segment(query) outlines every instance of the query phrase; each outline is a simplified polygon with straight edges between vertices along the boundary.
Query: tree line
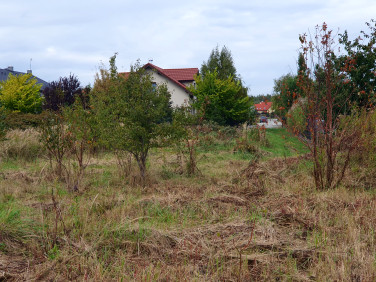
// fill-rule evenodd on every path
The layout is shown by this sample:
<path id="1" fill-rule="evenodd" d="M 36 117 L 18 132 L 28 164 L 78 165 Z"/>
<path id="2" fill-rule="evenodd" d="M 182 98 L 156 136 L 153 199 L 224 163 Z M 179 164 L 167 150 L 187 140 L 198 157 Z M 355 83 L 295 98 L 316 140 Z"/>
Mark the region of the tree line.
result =
<path id="1" fill-rule="evenodd" d="M 199 75 L 195 79 L 195 86 L 190 87 L 189 90 L 195 97 L 192 105 L 203 118 L 224 125 L 236 125 L 244 122 L 248 122 L 252 119 L 254 112 L 250 109 L 254 102 L 248 95 L 248 89 L 243 86 L 241 77 L 236 70 L 231 53 L 224 45 L 220 51 L 217 45 L 212 51 L 207 61 L 202 64 Z M 40 90 L 42 85 L 37 83 L 37 81 L 31 74 L 19 75 L 14 75 L 10 74 L 8 80 L 0 83 L 0 104 L 2 108 L 12 112 L 29 113 L 37 114 L 45 110 L 57 111 L 63 107 L 72 105 L 77 97 L 86 108 L 89 104 L 89 95 L 91 90 L 91 86 L 82 87 L 78 77 L 72 74 L 67 77 L 60 77 L 59 80 L 53 81 L 42 91 L 42 96 Z"/>
<path id="2" fill-rule="evenodd" d="M 337 80 L 335 102 L 335 111 L 337 115 L 350 113 L 355 108 L 367 108 L 375 104 L 376 78 L 376 68 L 375 64 L 376 58 L 375 44 L 376 40 L 376 22 L 373 20 L 366 24 L 368 31 L 361 31 L 359 36 L 354 39 L 350 39 L 347 31 L 341 33 L 336 37 L 330 34 L 332 42 L 340 46 L 341 52 L 334 50 L 330 51 L 330 56 L 324 58 L 333 70 L 333 79 Z M 290 109 L 298 99 L 304 98 L 306 94 L 302 89 L 301 83 L 304 77 L 308 76 L 317 87 L 322 83 L 325 75 L 325 66 L 321 65 L 313 60 L 313 54 L 308 54 L 306 48 L 314 48 L 314 46 L 301 48 L 297 63 L 297 73 L 286 74 L 275 80 L 274 86 L 273 107 L 280 117 L 285 117 Z M 318 50 L 316 46 L 316 53 L 323 53 L 323 50 Z M 307 38 L 300 36 L 300 40 L 307 40 Z"/>
<path id="3" fill-rule="evenodd" d="M 237 72 L 230 51 L 224 46 L 220 51 L 218 45 L 211 53 L 208 60 L 202 64 L 200 74 L 195 77 L 195 84 L 188 88 L 195 97 L 189 105 L 173 109 L 166 85 L 153 85 L 152 79 L 139 62 L 132 66 L 129 76 L 125 77 L 117 73 L 116 54 L 109 59 L 110 68 L 102 67 L 96 75 L 93 87 L 82 88 L 77 78 L 73 75 L 51 83 L 40 96 L 40 87 L 31 76 L 11 76 L 7 81 L 0 83 L 0 102 L 2 107 L 9 111 L 37 113 L 45 109 L 49 113 L 42 126 L 42 141 L 49 152 L 50 161 L 55 160 L 58 174 L 62 173 L 64 154 L 69 150 L 77 157 L 81 175 L 86 167 L 84 160 L 85 155 L 98 145 L 115 151 L 120 157 L 130 153 L 136 161 L 139 168 L 141 182 L 145 182 L 147 157 L 152 148 L 166 146 L 185 139 L 187 147 L 193 150 L 195 137 L 189 127 L 207 121 L 231 126 L 252 121 L 255 114 L 252 98 L 248 96 L 248 89 L 244 87 L 240 76 Z M 346 31 L 338 36 L 338 43 L 327 25 L 317 26 L 313 39 L 305 34 L 300 35 L 301 49 L 298 61 L 298 71 L 296 75 L 288 74 L 275 81 L 274 91 L 278 94 L 272 97 L 274 111 L 285 121 L 285 125 L 301 139 L 311 151 L 316 186 L 321 189 L 335 187 L 340 183 L 350 163 L 352 154 L 361 146 L 367 142 L 363 140 L 365 135 L 362 124 L 371 119 L 375 103 L 376 73 L 375 66 L 376 52 L 374 47 L 376 39 L 376 22 L 367 23 L 370 32 L 361 32 L 362 37 L 350 40 Z M 335 52 L 335 44 L 343 44 L 345 52 L 339 54 Z M 194 168 L 194 159 L 190 161 Z"/>

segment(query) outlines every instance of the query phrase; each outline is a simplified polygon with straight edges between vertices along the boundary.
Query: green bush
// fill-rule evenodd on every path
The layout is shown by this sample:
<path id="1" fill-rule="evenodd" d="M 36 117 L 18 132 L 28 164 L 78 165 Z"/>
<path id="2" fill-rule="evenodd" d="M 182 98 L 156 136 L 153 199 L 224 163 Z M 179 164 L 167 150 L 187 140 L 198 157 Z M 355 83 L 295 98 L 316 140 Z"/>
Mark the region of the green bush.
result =
<path id="1" fill-rule="evenodd" d="M 30 74 L 24 74 L 14 75 L 10 74 L 7 79 L 7 80 L 0 82 L 0 102 L 3 107 L 11 111 L 17 112 L 28 113 L 40 113 L 42 109 L 42 105 L 44 98 L 41 94 L 40 91 L 42 84 L 38 83 L 37 79 Z"/>
<path id="2" fill-rule="evenodd" d="M 33 127 L 39 127 L 47 117 L 47 113 L 43 112 L 40 114 L 23 113 L 17 112 L 7 112 L 5 116 L 5 125 L 7 129 L 25 129 Z"/>

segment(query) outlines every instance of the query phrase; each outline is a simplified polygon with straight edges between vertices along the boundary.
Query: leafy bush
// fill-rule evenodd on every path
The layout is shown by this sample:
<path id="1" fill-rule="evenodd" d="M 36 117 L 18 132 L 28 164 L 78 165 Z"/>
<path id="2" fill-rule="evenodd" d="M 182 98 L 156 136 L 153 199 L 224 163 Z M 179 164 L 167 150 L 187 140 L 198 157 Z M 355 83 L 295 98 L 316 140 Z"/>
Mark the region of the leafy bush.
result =
<path id="1" fill-rule="evenodd" d="M 97 76 L 92 93 L 91 99 L 97 125 L 101 136 L 102 142 L 110 148 L 131 153 L 134 157 L 138 165 L 142 182 L 145 183 L 146 175 L 146 162 L 150 149 L 165 146 L 173 139 L 175 129 L 174 125 L 171 121 L 173 112 L 170 99 L 171 95 L 168 90 L 166 85 L 153 86 L 151 75 L 146 73 L 139 63 L 131 67 L 131 71 L 127 78 L 118 75 L 115 62 L 116 54 L 110 60 L 110 69 L 101 71 Z"/>
<path id="2" fill-rule="evenodd" d="M 62 179 L 63 167 L 63 160 L 65 156 L 69 153 L 71 146 L 71 135 L 67 128 L 65 124 L 64 118 L 62 115 L 49 112 L 49 113 L 43 124 L 40 128 L 40 140 L 43 146 L 48 153 L 48 155 L 51 165 L 53 162 L 56 164 L 55 171 L 58 177 Z"/>
<path id="3" fill-rule="evenodd" d="M 6 128 L 11 129 L 26 129 L 32 127 L 38 127 L 42 125 L 47 116 L 47 112 L 43 112 L 39 114 L 24 113 L 16 112 L 7 112 L 5 115 L 5 119 L 4 121 Z"/>
<path id="4" fill-rule="evenodd" d="M 47 88 L 44 89 L 43 94 L 45 98 L 43 108 L 46 110 L 58 111 L 63 107 L 72 105 L 77 97 L 86 105 L 88 101 L 87 93 L 90 92 L 90 87 L 83 90 L 80 83 L 78 79 L 74 74 L 70 74 L 69 77 L 62 77 L 57 81 L 52 81 Z"/>
<path id="5" fill-rule="evenodd" d="M 234 125 L 249 121 L 251 112 L 252 100 L 246 95 L 241 94 L 242 87 L 239 81 L 237 81 L 231 76 L 225 79 L 219 79 L 217 70 L 213 72 L 208 72 L 203 75 L 195 77 L 196 85 L 195 87 L 191 86 L 189 89 L 195 96 L 197 98 L 194 102 L 193 106 L 198 111 L 200 116 L 206 120 L 213 121 L 223 125 Z"/>
<path id="6" fill-rule="evenodd" d="M 25 113 L 38 113 L 41 111 L 44 98 L 40 95 L 40 91 L 42 84 L 37 84 L 37 79 L 30 74 L 26 74 L 14 75 L 10 74 L 7 80 L 0 83 L 0 101 L 2 105 L 7 109 L 13 111 Z"/>

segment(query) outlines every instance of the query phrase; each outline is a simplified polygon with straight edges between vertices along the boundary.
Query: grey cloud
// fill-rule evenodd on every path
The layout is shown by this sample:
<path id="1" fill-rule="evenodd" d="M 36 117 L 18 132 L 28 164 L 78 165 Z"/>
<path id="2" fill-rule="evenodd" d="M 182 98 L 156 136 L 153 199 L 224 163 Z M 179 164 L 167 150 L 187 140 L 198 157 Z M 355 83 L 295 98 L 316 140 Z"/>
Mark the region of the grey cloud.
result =
<path id="1" fill-rule="evenodd" d="M 315 25 L 326 21 L 330 28 L 348 29 L 350 34 L 356 35 L 365 27 L 364 22 L 369 21 L 376 8 L 376 3 L 371 0 L 350 1 L 328 0 L 310 0 L 306 1 L 294 0 L 279 1 L 275 0 L 234 1 L 216 0 L 180 2 L 174 1 L 130 1 L 112 0 L 74 1 L 14 0 L 0 3 L 0 37 L 2 41 L 0 48 L 0 68 L 13 64 L 16 70 L 24 71 L 29 65 L 29 59 L 33 58 L 33 71 L 42 78 L 48 81 L 54 80 L 71 72 L 77 75 L 84 84 L 93 83 L 94 75 L 101 61 L 107 63 L 109 57 L 115 52 L 119 52 L 118 61 L 119 70 L 125 71 L 139 57 L 143 63 L 151 58 L 162 67 L 200 67 L 202 62 L 208 58 L 210 52 L 217 44 L 227 46 L 233 54 L 236 67 L 253 94 L 273 92 L 273 80 L 288 72 L 296 70 L 296 60 L 299 46 L 298 35 L 313 29 Z"/>

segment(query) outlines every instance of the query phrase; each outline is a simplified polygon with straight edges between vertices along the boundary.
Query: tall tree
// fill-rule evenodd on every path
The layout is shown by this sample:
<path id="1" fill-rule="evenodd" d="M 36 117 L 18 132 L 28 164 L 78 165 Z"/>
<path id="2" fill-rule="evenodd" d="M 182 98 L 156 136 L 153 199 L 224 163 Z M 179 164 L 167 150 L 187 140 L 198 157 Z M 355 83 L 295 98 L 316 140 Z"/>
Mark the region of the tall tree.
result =
<path id="1" fill-rule="evenodd" d="M 297 74 L 290 73 L 282 76 L 278 79 L 274 79 L 274 93 L 272 100 L 273 104 L 273 108 L 276 114 L 282 118 L 287 114 L 289 110 L 298 99 L 304 97 L 305 95 L 304 91 L 301 90 L 303 79 L 306 80 L 308 77 L 308 70 L 305 55 L 308 55 L 300 52 L 298 57 L 297 66 Z"/>
<path id="2" fill-rule="evenodd" d="M 43 84 L 37 84 L 37 79 L 30 74 L 16 75 L 9 74 L 9 76 L 7 80 L 0 83 L 0 102 L 2 106 L 7 109 L 13 111 L 25 113 L 39 113 L 42 108 L 43 98 L 40 94 L 40 90 Z"/>
<path id="3" fill-rule="evenodd" d="M 298 76 L 292 74 L 288 74 L 283 76 L 278 79 L 274 80 L 274 95 L 272 99 L 273 104 L 273 108 L 276 114 L 281 117 L 284 117 L 293 104 L 298 98 L 300 95 L 300 89 L 298 86 Z"/>
<path id="4" fill-rule="evenodd" d="M 357 38 L 350 41 L 347 31 L 339 35 L 339 41 L 344 47 L 346 54 L 336 57 L 337 71 L 345 75 L 343 82 L 347 91 L 350 95 L 350 98 L 346 101 L 350 104 L 348 108 L 352 108 L 353 106 L 368 107 L 376 102 L 375 96 L 376 88 L 376 20 L 370 20 L 372 21 L 366 24 L 369 29 L 369 32 L 361 31 L 361 35 Z"/>
<path id="5" fill-rule="evenodd" d="M 217 78 L 222 80 L 226 80 L 230 77 L 240 85 L 239 91 L 235 94 L 239 98 L 243 98 L 247 97 L 248 93 L 248 88 L 243 86 L 242 80 L 235 67 L 231 52 L 226 46 L 223 46 L 221 50 L 219 50 L 218 44 L 211 52 L 207 62 L 203 62 L 200 71 L 201 76 L 205 76 L 207 72 L 213 73 L 215 70 L 217 73 Z"/>
<path id="6" fill-rule="evenodd" d="M 217 45 L 216 48 L 211 51 L 208 61 L 203 63 L 200 70 L 201 75 L 205 75 L 208 72 L 213 72 L 216 70 L 219 79 L 227 79 L 231 75 L 236 81 L 238 78 L 237 73 L 230 50 L 224 45 L 220 52 Z"/>
<path id="7" fill-rule="evenodd" d="M 70 73 L 69 77 L 60 77 L 59 81 L 54 81 L 50 83 L 49 87 L 45 88 L 43 92 L 44 98 L 45 96 L 44 108 L 55 111 L 59 110 L 61 107 L 68 106 L 72 105 L 74 103 L 76 96 L 79 96 L 81 100 L 86 100 L 82 97 L 84 94 L 80 82 L 76 76 Z"/>

